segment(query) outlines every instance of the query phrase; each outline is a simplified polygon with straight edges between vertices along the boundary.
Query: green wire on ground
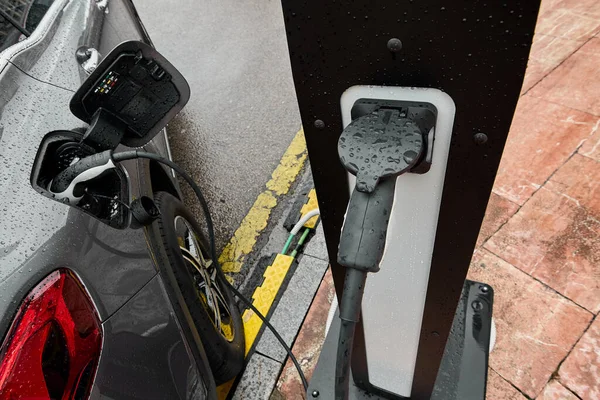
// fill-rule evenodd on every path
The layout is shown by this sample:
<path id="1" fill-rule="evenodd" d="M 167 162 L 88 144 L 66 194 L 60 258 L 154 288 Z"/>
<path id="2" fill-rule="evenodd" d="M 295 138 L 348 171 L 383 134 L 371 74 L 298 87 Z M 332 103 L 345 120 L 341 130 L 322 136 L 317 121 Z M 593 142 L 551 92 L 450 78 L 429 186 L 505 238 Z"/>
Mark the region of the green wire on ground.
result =
<path id="1" fill-rule="evenodd" d="M 293 238 L 311 218 L 320 215 L 319 209 L 313 209 L 303 215 L 300 219 L 294 226 L 291 231 L 289 236 L 280 254 L 285 255 L 289 249 L 293 240 Z M 309 228 L 305 228 L 307 229 L 300 240 L 296 248 L 293 253 L 293 257 L 296 255 L 299 248 L 307 237 Z"/>
<path id="2" fill-rule="evenodd" d="M 295 257 L 296 256 L 298 251 L 303 244 L 307 237 L 310 231 L 310 228 L 306 228 L 296 246 L 296 247 L 291 254 L 291 257 Z"/>
<path id="3" fill-rule="evenodd" d="M 294 237 L 294 234 L 290 234 L 281 252 L 281 254 L 285 255 L 287 252 L 291 244 Z"/>

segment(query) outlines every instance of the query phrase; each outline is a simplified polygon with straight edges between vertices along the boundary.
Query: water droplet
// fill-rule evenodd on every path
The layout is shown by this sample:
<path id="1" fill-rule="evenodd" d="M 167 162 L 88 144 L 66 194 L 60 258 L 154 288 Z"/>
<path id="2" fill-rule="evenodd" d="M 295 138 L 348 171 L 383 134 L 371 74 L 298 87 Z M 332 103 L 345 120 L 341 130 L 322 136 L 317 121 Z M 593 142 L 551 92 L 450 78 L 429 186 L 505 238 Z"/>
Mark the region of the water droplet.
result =
<path id="1" fill-rule="evenodd" d="M 410 151 L 406 151 L 403 156 L 404 156 L 404 161 L 408 163 L 412 162 L 415 158 L 416 158 L 417 154 L 415 151 L 409 150 Z"/>

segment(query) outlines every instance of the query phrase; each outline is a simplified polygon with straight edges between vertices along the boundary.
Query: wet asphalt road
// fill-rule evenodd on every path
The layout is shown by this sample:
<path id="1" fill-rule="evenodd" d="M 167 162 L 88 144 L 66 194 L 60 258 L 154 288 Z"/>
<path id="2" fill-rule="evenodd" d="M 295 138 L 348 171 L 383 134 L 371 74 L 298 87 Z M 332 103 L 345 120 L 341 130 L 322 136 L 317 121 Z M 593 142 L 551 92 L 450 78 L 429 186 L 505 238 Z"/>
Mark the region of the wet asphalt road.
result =
<path id="1" fill-rule="evenodd" d="M 219 251 L 232 235 L 264 187 L 293 137 L 301 126 L 292 79 L 280 0 L 218 0 L 133 0 L 155 46 L 188 80 L 193 95 L 182 113 L 167 127 L 174 159 L 190 172 L 203 189 L 212 211 Z M 200 211 L 199 207 L 193 207 L 197 216 Z"/>

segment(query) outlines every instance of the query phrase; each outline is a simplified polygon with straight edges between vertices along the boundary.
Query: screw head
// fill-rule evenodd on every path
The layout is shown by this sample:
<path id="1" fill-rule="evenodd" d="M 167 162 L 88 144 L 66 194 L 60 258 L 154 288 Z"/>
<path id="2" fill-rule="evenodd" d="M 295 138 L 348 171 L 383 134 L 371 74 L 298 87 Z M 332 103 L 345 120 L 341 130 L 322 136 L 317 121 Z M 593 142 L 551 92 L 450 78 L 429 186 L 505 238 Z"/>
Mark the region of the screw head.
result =
<path id="1" fill-rule="evenodd" d="M 488 141 L 488 137 L 485 133 L 479 132 L 474 135 L 473 139 L 476 144 L 480 145 L 484 144 Z"/>
<path id="2" fill-rule="evenodd" d="M 480 291 L 483 293 L 488 293 L 489 291 L 489 286 L 483 285 L 481 286 L 480 287 Z"/>
<path id="3" fill-rule="evenodd" d="M 401 40 L 397 38 L 392 38 L 388 40 L 387 45 L 388 50 L 395 53 L 399 52 L 402 48 L 403 45 L 402 44 Z"/>
<path id="4" fill-rule="evenodd" d="M 481 301 L 477 300 L 476 300 L 472 302 L 472 308 L 477 311 L 479 311 L 483 309 L 483 303 Z"/>
<path id="5" fill-rule="evenodd" d="M 319 397 L 320 394 L 318 390 L 313 390 L 311 394 L 312 397 L 315 398 Z"/>
<path id="6" fill-rule="evenodd" d="M 325 125 L 324 121 L 318 119 L 314 121 L 314 124 L 315 128 L 319 129 L 323 129 L 325 126 Z"/>

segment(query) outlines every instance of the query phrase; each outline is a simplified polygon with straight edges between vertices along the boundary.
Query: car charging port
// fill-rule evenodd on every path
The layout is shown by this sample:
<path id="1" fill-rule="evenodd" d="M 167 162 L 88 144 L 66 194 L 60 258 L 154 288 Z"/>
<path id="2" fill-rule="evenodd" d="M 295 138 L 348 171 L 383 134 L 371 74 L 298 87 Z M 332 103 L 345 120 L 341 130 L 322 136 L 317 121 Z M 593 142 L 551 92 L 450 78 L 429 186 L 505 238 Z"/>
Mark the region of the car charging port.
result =
<path id="1" fill-rule="evenodd" d="M 120 145 L 132 148 L 144 147 L 183 108 L 190 96 L 189 86 L 181 74 L 150 45 L 137 41 L 128 41 L 120 44 L 107 55 L 73 96 L 70 102 L 71 112 L 89 126 L 83 133 L 71 131 L 56 131 L 48 133 L 43 139 L 35 159 L 30 181 L 35 190 L 47 197 L 81 210 L 114 228 L 138 227 L 149 224 L 156 216 L 156 209 L 149 198 L 129 205 L 129 184 L 126 173 L 122 166 L 113 162 L 113 152 Z"/>
<path id="2" fill-rule="evenodd" d="M 56 200 L 56 195 L 50 191 L 53 180 L 67 168 L 81 159 L 96 153 L 96 149 L 82 142 L 83 134 L 75 131 L 54 131 L 46 135 L 42 141 L 35 159 L 30 180 L 34 189 L 46 197 Z M 116 228 L 123 228 L 129 225 L 129 212 L 127 204 L 129 203 L 129 192 L 125 173 L 120 169 L 112 169 L 101 176 L 86 183 L 85 189 L 81 192 L 82 198 L 75 204 L 69 204 Z"/>

